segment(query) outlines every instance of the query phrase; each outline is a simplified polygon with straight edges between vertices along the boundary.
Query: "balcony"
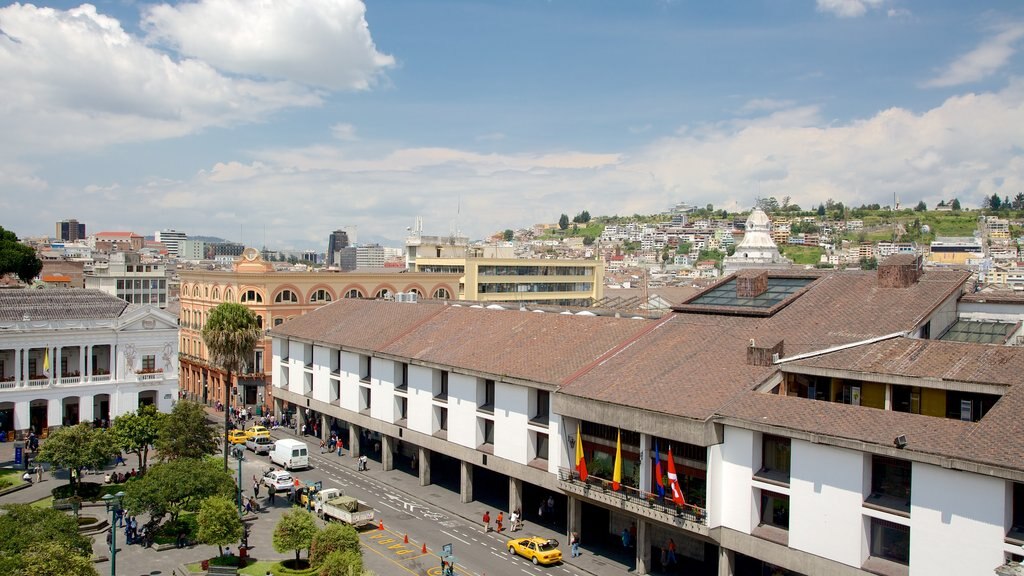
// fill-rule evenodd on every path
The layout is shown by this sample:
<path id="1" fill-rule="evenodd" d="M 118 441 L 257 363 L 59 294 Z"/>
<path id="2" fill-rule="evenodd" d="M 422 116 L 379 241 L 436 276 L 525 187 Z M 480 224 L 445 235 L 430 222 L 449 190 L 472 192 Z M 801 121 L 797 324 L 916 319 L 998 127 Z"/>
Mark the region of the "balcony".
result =
<path id="1" fill-rule="evenodd" d="M 575 469 L 559 468 L 559 484 L 563 492 L 614 508 L 623 509 L 651 520 L 671 525 L 705 536 L 709 536 L 707 510 L 688 504 L 679 507 L 669 499 L 660 497 L 656 494 L 639 490 L 628 486 L 621 486 L 619 491 L 612 490 L 612 482 L 589 474 L 586 482 L 581 481 Z"/>

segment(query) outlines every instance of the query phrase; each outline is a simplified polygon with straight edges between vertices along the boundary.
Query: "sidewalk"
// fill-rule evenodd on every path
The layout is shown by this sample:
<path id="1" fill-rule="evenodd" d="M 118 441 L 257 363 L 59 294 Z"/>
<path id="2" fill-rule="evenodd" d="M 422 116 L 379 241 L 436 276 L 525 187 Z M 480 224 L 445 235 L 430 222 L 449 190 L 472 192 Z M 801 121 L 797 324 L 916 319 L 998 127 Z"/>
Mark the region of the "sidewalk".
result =
<path id="1" fill-rule="evenodd" d="M 424 492 L 430 490 L 429 503 L 450 514 L 461 518 L 471 525 L 476 526 L 480 524 L 480 514 L 488 506 L 479 502 L 461 503 L 459 494 L 440 486 L 420 486 L 418 478 L 407 472 L 400 470 L 383 471 L 378 463 L 371 461 L 370 469 L 364 473 L 380 482 L 408 495 L 424 500 L 428 500 Z M 563 555 L 563 564 L 581 573 L 605 576 L 624 574 L 632 571 L 632 558 L 621 554 L 610 554 L 608 550 L 600 549 L 595 551 L 588 548 L 585 542 L 580 543 L 581 556 L 572 559 L 567 535 L 534 522 L 527 522 L 525 529 L 511 534 L 507 529 L 500 535 L 510 540 L 520 537 L 537 536 L 557 540 Z M 290 428 L 281 427 L 271 432 L 271 437 L 304 439 L 294 434 Z M 354 462 L 350 452 L 346 450 L 343 459 Z M 314 446 L 314 437 L 308 435 L 305 439 L 310 446 Z M 491 516 L 497 516 L 495 510 Z M 222 417 L 223 413 L 216 412 Z"/>

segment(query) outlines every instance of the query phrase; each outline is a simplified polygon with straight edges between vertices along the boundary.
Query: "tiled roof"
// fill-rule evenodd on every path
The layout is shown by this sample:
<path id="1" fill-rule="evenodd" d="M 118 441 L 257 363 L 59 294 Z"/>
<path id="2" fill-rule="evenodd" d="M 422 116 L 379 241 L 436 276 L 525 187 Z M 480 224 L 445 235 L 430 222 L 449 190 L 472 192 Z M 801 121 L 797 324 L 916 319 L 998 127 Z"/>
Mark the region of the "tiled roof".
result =
<path id="1" fill-rule="evenodd" d="M 814 367 L 826 369 L 947 381 L 993 384 L 1010 386 L 1020 383 L 1020 375 L 1024 373 L 1024 348 L 993 345 L 982 345 L 970 343 L 906 338 L 894 338 L 889 340 L 858 346 L 805 359 L 798 360 L 784 366 Z"/>
<path id="2" fill-rule="evenodd" d="M 119 317 L 129 305 L 126 301 L 96 290 L 76 289 L 9 289 L 0 291 L 0 321 L 45 320 L 53 320 L 106 319 Z"/>
<path id="3" fill-rule="evenodd" d="M 420 322 L 444 310 L 444 304 L 425 301 L 418 303 L 405 303 L 377 300 L 341 299 L 314 311 L 290 320 L 270 331 L 271 336 L 292 336 L 335 345 L 371 351 L 380 351 L 393 340 L 400 337 Z"/>
<path id="4" fill-rule="evenodd" d="M 987 302 L 1010 303 L 1024 303 L 1024 292 L 1005 290 L 997 291 L 984 291 L 968 293 L 963 296 L 961 300 L 965 302 L 970 302 L 983 303 Z"/>

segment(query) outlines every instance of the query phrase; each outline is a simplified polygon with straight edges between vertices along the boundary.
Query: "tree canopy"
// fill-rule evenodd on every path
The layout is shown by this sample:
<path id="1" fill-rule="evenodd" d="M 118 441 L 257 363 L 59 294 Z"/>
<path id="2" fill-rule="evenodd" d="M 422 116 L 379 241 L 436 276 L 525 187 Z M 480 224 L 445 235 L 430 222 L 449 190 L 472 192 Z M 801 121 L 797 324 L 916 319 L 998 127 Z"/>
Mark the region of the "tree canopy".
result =
<path id="1" fill-rule="evenodd" d="M 27 284 L 39 275 L 42 269 L 42 262 L 37 256 L 34 249 L 19 242 L 16 235 L 0 226 L 0 276 L 10 273 L 16 274 L 21 281 Z"/>
<path id="2" fill-rule="evenodd" d="M 563 213 L 560 217 L 558 223 L 560 229 L 565 231 L 568 227 L 569 223 L 569 219 L 568 215 Z"/>
<path id="3" fill-rule="evenodd" d="M 218 461 L 208 458 L 199 459 L 183 458 L 160 463 L 152 466 L 146 474 L 127 484 L 124 506 L 132 515 L 146 512 L 158 518 L 170 513 L 171 521 L 176 520 L 179 514 L 184 511 L 198 512 L 200 505 L 205 499 L 218 496 L 226 498 L 230 501 L 235 495 L 236 489 L 232 475 L 221 468 Z"/>
<path id="4" fill-rule="evenodd" d="M 328 525 L 314 536 L 311 543 L 309 556 L 312 566 L 317 567 L 322 566 L 329 555 L 338 552 L 355 552 L 357 556 L 361 554 L 360 542 L 358 534 L 354 527 L 340 523 L 333 523 Z"/>
<path id="5" fill-rule="evenodd" d="M 138 457 L 140 471 L 144 472 L 148 464 L 149 447 L 156 442 L 162 417 L 154 405 L 141 405 L 135 413 L 127 413 L 115 418 L 111 428 L 115 441 L 120 449 L 126 452 L 134 454 Z"/>
<path id="6" fill-rule="evenodd" d="M 235 504 L 231 499 L 223 497 L 211 497 L 204 500 L 201 504 L 197 520 L 198 528 L 197 539 L 200 543 L 218 546 L 219 555 L 223 554 L 223 546 L 241 539 L 244 529 Z"/>
<path id="7" fill-rule="evenodd" d="M 5 513 L 0 514 L 0 573 L 5 574 L 32 576 L 39 574 L 50 574 L 64 576 L 92 576 L 96 574 L 91 561 L 92 545 L 89 539 L 79 534 L 76 518 L 51 508 L 39 508 L 24 504 L 4 505 Z"/>
<path id="8" fill-rule="evenodd" d="M 81 423 L 74 426 L 60 428 L 51 433 L 41 448 L 38 460 L 75 471 L 69 479 L 73 491 L 76 495 L 81 482 L 81 470 L 85 468 L 98 468 L 110 460 L 118 451 L 113 435 L 103 428 L 94 428 L 88 423 Z"/>
<path id="9" fill-rule="evenodd" d="M 275 527 L 273 534 L 273 545 L 276 552 L 283 553 L 294 549 L 296 563 L 299 559 L 301 550 L 311 548 L 313 539 L 318 530 L 314 516 L 309 512 L 295 507 L 291 512 L 284 513 Z"/>
<path id="10" fill-rule="evenodd" d="M 155 446 L 161 459 L 168 460 L 179 458 L 199 459 L 216 452 L 218 448 L 218 430 L 207 421 L 204 407 L 197 403 L 183 400 L 176 403 L 171 413 L 159 418 L 158 434 Z"/>

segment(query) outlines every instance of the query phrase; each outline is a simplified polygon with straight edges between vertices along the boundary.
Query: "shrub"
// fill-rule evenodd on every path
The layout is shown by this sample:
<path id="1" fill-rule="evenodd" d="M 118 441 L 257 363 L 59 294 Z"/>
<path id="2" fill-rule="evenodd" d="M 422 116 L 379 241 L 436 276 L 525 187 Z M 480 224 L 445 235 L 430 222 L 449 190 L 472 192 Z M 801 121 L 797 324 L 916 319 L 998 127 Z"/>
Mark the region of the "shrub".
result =
<path id="1" fill-rule="evenodd" d="M 348 576 L 362 574 L 362 557 L 358 551 L 348 550 L 331 552 L 325 559 L 318 572 L 318 576 Z"/>

